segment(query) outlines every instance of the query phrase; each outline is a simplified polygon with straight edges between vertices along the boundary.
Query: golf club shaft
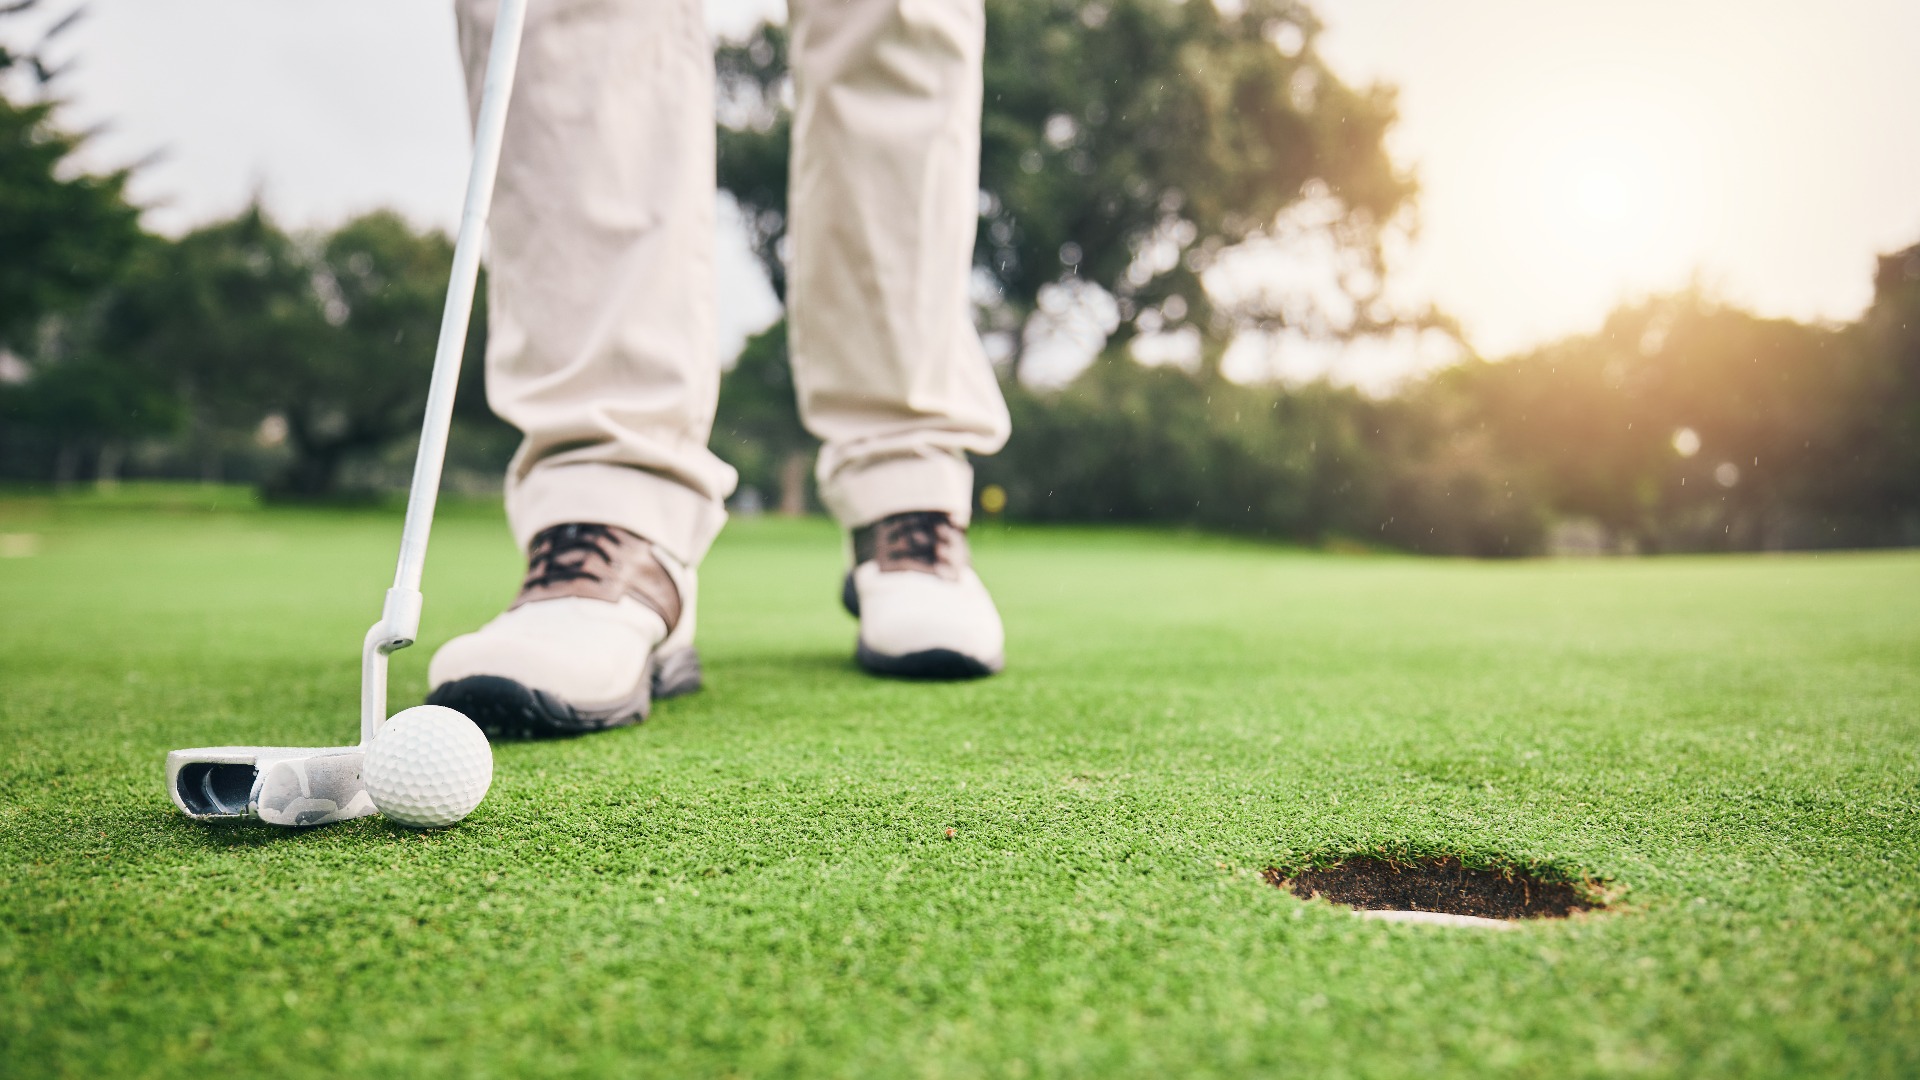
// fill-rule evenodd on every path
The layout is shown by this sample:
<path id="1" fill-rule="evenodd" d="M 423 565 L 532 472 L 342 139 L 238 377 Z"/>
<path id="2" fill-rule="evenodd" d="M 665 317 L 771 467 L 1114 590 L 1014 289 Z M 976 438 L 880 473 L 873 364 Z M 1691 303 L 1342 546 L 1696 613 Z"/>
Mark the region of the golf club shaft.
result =
<path id="1" fill-rule="evenodd" d="M 500 0 L 475 128 L 474 150 L 417 455 L 393 588 L 414 591 L 419 589 L 438 492 L 491 201 L 525 18 L 526 0 Z"/>
<path id="2" fill-rule="evenodd" d="M 413 475 L 393 586 L 387 591 L 380 620 L 369 629 L 362 643 L 361 742 L 369 742 L 386 717 L 388 654 L 415 642 L 423 602 L 419 589 L 435 509 L 489 212 L 524 25 L 527 0 L 500 0 L 475 125 L 474 150 Z"/>

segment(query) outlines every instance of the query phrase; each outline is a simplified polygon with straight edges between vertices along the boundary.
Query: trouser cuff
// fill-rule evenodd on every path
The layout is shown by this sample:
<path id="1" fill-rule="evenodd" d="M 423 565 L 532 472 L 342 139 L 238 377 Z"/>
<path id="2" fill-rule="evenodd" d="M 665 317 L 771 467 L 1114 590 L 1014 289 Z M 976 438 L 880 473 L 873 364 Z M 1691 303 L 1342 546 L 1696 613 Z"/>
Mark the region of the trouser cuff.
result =
<path id="1" fill-rule="evenodd" d="M 959 455 L 936 451 L 917 455 L 894 457 L 842 468 L 821 485 L 822 500 L 844 528 L 859 528 L 894 514 L 911 511 L 943 511 L 963 528 L 969 523 L 972 500 L 973 471 L 969 463 Z"/>
<path id="2" fill-rule="evenodd" d="M 509 482 L 506 499 L 507 517 L 515 539 L 524 553 L 536 533 L 556 525 L 578 522 L 611 525 L 631 531 L 656 544 L 687 566 L 697 566 L 728 518 L 724 506 L 675 481 L 641 469 L 601 463 L 580 463 L 536 468 L 523 479 Z"/>

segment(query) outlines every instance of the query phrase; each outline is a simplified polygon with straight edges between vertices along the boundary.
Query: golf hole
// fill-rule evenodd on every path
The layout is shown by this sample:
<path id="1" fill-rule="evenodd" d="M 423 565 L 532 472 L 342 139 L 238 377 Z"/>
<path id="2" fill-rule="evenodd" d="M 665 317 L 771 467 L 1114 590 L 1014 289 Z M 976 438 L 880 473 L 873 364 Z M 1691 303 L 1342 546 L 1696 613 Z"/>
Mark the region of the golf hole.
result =
<path id="1" fill-rule="evenodd" d="M 1356 909 L 1364 918 L 1465 926 L 1507 927 L 1520 920 L 1565 918 L 1574 913 L 1603 909 L 1597 884 L 1546 879 L 1515 868 L 1474 868 L 1451 856 L 1401 860 L 1352 855 L 1334 864 L 1292 871 L 1270 868 L 1263 874 L 1270 883 L 1304 899 L 1319 898 Z"/>

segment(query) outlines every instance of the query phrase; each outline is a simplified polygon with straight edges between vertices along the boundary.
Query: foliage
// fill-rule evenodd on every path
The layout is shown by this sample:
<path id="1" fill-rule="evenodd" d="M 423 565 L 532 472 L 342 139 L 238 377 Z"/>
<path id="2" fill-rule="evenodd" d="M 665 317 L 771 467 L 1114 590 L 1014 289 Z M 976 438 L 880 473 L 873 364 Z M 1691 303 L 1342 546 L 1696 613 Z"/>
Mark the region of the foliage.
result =
<path id="1" fill-rule="evenodd" d="M 57 120 L 61 101 L 49 93 L 61 70 L 42 58 L 41 49 L 79 17 L 78 9 L 55 23 L 35 48 L 19 52 L 0 45 L 0 78 L 16 72 L 29 74 L 41 97 L 23 102 L 0 92 L 0 349 L 10 369 L 0 376 L 0 436 L 23 426 L 58 432 L 51 465 L 56 473 L 72 471 L 82 444 L 163 431 L 172 421 L 171 401 L 155 372 L 129 364 L 117 353 L 86 348 L 74 335 L 74 321 L 84 321 L 100 290 L 113 280 L 143 241 L 137 208 L 126 198 L 131 169 L 89 173 L 76 162 L 88 135 L 67 130 Z M 0 7 L 0 15 L 20 14 L 36 5 L 17 2 Z M 15 437 L 3 440 L 9 457 L 26 448 Z"/>
<path id="2" fill-rule="evenodd" d="M 1270 386 L 1246 386 L 1169 367 L 1147 368 L 1123 358 L 1103 358 L 1059 393 L 1036 392 L 1014 381 L 1005 386 L 1015 432 L 1003 453 L 978 462 L 982 483 L 997 483 L 1008 492 L 1008 514 L 1022 520 L 1139 522 L 1162 521 L 1305 540 L 1326 531 L 1341 502 L 1361 480 L 1341 465 L 1363 459 L 1360 429 L 1371 406 L 1353 393 L 1319 387 L 1296 393 Z"/>
<path id="3" fill-rule="evenodd" d="M 138 210 L 126 200 L 127 170 L 98 174 L 71 171 L 70 161 L 85 139 L 61 130 L 53 123 L 54 103 L 15 104 L 0 95 L 0 251 L 7 253 L 0 260 L 0 342 L 19 343 L 40 316 L 82 303 L 113 275 L 131 252 L 138 237 Z"/>
<path id="4" fill-rule="evenodd" d="M 781 253 L 786 223 L 789 156 L 791 134 L 790 81 L 787 74 L 788 29 L 782 24 L 760 23 L 743 42 L 720 41 L 715 53 L 718 102 L 722 120 L 716 131 L 716 164 L 720 187 L 731 194 L 742 211 L 750 243 L 777 296 L 784 300 L 786 289 L 785 262 Z"/>
<path id="5" fill-rule="evenodd" d="M 1860 323 L 1840 330 L 1754 316 L 1690 292 L 1623 306 L 1600 329 L 1503 362 L 1462 363 L 1381 401 L 1323 386 L 1238 385 L 1207 369 L 1148 368 L 1108 355 L 1058 392 L 1006 384 L 1015 431 L 1002 455 L 978 463 L 982 478 L 1008 490 L 1008 514 L 1025 520 L 1170 522 L 1313 542 L 1341 535 L 1423 552 L 1491 556 L 1542 551 L 1555 520 L 1595 522 L 1607 548 L 1652 552 L 1858 546 L 1920 542 L 1920 289 L 1920 248 L 1883 259 L 1874 306 Z"/>
<path id="6" fill-rule="evenodd" d="M 260 390 L 256 402 L 271 405 L 287 419 L 289 441 L 296 450 L 295 462 L 281 482 L 285 492 L 303 496 L 329 493 L 335 486 L 340 465 L 347 454 L 372 451 L 420 427 L 452 260 L 451 241 L 438 231 L 417 232 L 392 213 L 374 213 L 355 219 L 326 238 L 310 258 L 311 278 L 325 321 L 333 330 L 316 340 L 301 362 Z"/>
<path id="7" fill-rule="evenodd" d="M 74 159 L 87 137 L 63 129 L 55 119 L 60 103 L 55 97 L 20 103 L 0 92 L 0 254 L 0 347 L 25 345 L 42 317 L 83 304 L 115 274 L 139 239 L 138 209 L 128 202 L 125 189 L 131 170 L 92 173 L 76 167 Z M 16 68 L 29 68 L 43 89 L 58 76 L 36 52 L 17 53 L 0 47 L 0 76 Z M 74 15 L 55 25 L 48 37 L 73 24 Z M 14 5 L 0 12 L 8 15 L 32 5 Z"/>
<path id="8" fill-rule="evenodd" d="M 1920 543 L 1920 243 L 1879 260 L 1873 305 L 1847 336 L 1847 356 L 1858 358 L 1857 373 L 1843 384 L 1841 403 L 1827 411 L 1830 422 L 1824 473 L 1806 494 L 1827 514 L 1871 535 L 1878 542 Z M 1873 528 L 1874 519 L 1894 526 Z"/>
<path id="9" fill-rule="evenodd" d="M 1524 469 L 1553 513 L 1595 519 L 1626 547 L 1647 551 L 1827 546 L 1896 541 L 1915 506 L 1887 496 L 1886 485 L 1902 482 L 1894 461 L 1875 461 L 1869 448 L 1897 447 L 1900 424 L 1883 407 L 1887 365 L 1866 324 L 1846 332 L 1755 316 L 1686 292 L 1621 308 L 1596 334 L 1572 337 L 1507 363 L 1464 365 L 1442 373 L 1429 393 L 1462 402 L 1458 429 L 1487 433 L 1500 456 Z"/>
<path id="10" fill-rule="evenodd" d="M 1355 391 L 1328 386 L 1240 385 L 1210 372 L 1141 366 L 1125 358 L 1103 358 L 1060 392 L 1038 392 L 1012 381 L 1005 386 L 1014 420 L 1013 435 L 1002 454 L 976 462 L 982 483 L 998 483 L 1008 492 L 1008 515 L 1034 521 L 1164 522 L 1313 543 L 1344 537 L 1433 553 L 1492 556 L 1524 553 L 1537 548 L 1544 523 L 1541 511 L 1483 439 L 1462 438 L 1437 414 L 1403 401 L 1374 401 Z"/>
<path id="11" fill-rule="evenodd" d="M 1504 362 L 1469 361 L 1378 400 L 1331 386 L 1242 385 L 1210 368 L 1145 367 L 1110 350 L 1065 388 L 1040 391 L 1010 378 L 1002 384 L 1013 418 L 1013 436 L 1001 454 L 976 461 L 980 480 L 1006 489 L 1008 517 L 1027 521 L 1162 522 L 1311 542 L 1343 537 L 1436 554 L 1503 556 L 1543 551 L 1553 522 L 1577 518 L 1597 524 L 1605 548 L 1651 552 L 1857 546 L 1920 542 L 1920 354 L 1916 254 L 1908 252 L 1883 260 L 1874 307 L 1858 325 L 1838 330 L 1754 316 L 1689 292 L 1623 306 L 1595 334 L 1579 335 Z M 780 326 L 755 341 L 724 382 L 716 447 L 743 470 L 743 482 L 772 490 L 779 461 L 812 448 L 794 413 Z"/>
<path id="12" fill-rule="evenodd" d="M 452 250 L 443 234 L 416 231 L 393 213 L 377 212 L 355 219 L 328 235 L 302 238 L 287 234 L 256 205 L 233 218 L 194 231 L 173 242 L 155 242 L 131 267 L 104 306 L 97 328 L 101 351 L 132 357 L 145 368 L 172 372 L 180 397 L 200 430 L 260 430 L 268 442 L 284 437 L 290 456 L 267 485 L 272 492 L 293 497 L 329 496 L 338 489 L 342 465 L 352 456 L 373 454 L 420 423 Z"/>

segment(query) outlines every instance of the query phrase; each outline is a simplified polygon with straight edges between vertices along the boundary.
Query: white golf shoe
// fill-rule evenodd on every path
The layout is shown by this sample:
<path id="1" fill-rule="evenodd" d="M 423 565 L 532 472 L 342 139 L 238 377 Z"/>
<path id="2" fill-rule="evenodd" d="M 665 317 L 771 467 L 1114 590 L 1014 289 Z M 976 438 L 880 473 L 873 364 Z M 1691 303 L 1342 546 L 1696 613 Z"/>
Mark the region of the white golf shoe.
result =
<path id="1" fill-rule="evenodd" d="M 527 576 L 512 607 L 477 631 L 451 640 L 435 654 L 430 664 L 428 703 L 459 709 L 491 737 L 531 737 L 588 732 L 645 720 L 653 698 L 668 698 L 700 688 L 700 664 L 693 646 L 695 574 L 656 546 L 625 529 L 595 524 L 565 524 L 544 530 L 532 539 Z"/>
<path id="2" fill-rule="evenodd" d="M 856 659 L 863 668 L 878 674 L 907 677 L 950 679 L 981 677 L 1001 671 L 1004 665 L 1004 629 L 991 596 L 971 565 L 965 531 L 943 512 L 910 512 L 893 515 L 853 531 L 853 567 L 843 583 L 842 604 L 860 620 Z"/>

